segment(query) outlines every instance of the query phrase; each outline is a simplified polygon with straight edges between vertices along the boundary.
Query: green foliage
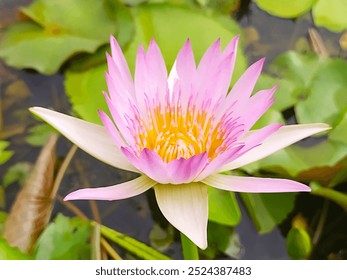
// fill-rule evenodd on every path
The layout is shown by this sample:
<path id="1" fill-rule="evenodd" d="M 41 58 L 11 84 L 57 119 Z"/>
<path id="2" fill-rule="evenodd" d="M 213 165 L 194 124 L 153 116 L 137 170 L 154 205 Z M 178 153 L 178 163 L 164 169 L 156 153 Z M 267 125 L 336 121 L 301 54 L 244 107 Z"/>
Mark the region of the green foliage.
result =
<path id="1" fill-rule="evenodd" d="M 234 193 L 217 189 L 211 187 L 208 189 L 209 207 L 209 220 L 223 225 L 234 226 L 240 222 L 241 218 L 241 213 Z"/>
<path id="2" fill-rule="evenodd" d="M 268 194 L 256 194 L 240 193 L 241 198 L 245 205 L 250 217 L 254 223 L 258 232 L 261 233 L 267 233 L 273 230 L 276 225 L 281 223 L 293 209 L 295 200 L 296 193 L 290 193 Z"/>
<path id="3" fill-rule="evenodd" d="M 4 225 L 6 221 L 8 214 L 6 212 L 2 211 L 0 211 L 0 235 L 1 237 L 4 227 Z"/>
<path id="4" fill-rule="evenodd" d="M 326 28 L 334 32 L 340 32 L 347 28 L 347 20 L 346 16 L 347 12 L 347 0 L 282 0 L 278 1 L 266 0 L 256 0 L 257 5 L 262 9 L 272 15 L 285 18 L 295 18 L 300 16 L 306 13 L 312 8 L 312 15 L 314 22 L 317 26 L 321 26 Z"/>
<path id="5" fill-rule="evenodd" d="M 17 182 L 21 185 L 23 185 L 27 178 L 32 168 L 31 164 L 27 162 L 19 162 L 9 167 L 3 178 L 3 185 L 5 188 L 11 184 Z"/>
<path id="6" fill-rule="evenodd" d="M 291 228 L 287 236 L 286 241 L 287 252 L 289 256 L 293 259 L 299 260 L 302 259 L 306 259 L 309 255 L 312 249 L 311 239 L 309 235 L 305 229 L 303 229 L 295 227 Z"/>
<path id="7" fill-rule="evenodd" d="M 49 136 L 56 132 L 56 130 L 51 126 L 47 124 L 39 124 L 29 129 L 28 134 L 28 135 L 25 140 L 29 144 L 33 146 L 41 146 L 45 144 L 48 140 Z"/>
<path id="8" fill-rule="evenodd" d="M 294 18 L 302 15 L 306 13 L 312 6 L 315 2 L 317 0 L 281 0 L 277 1 L 267 0 L 256 0 L 256 2 L 259 7 L 267 12 L 272 15 L 285 18 Z"/>
<path id="9" fill-rule="evenodd" d="M 26 254 L 21 252 L 17 247 L 12 247 L 8 244 L 7 240 L 2 237 L 0 237 L 0 260 L 28 260 L 32 258 L 30 256 Z"/>
<path id="10" fill-rule="evenodd" d="M 104 111 L 108 112 L 108 110 L 105 99 L 102 94 L 102 90 L 106 90 L 106 83 L 104 74 L 106 70 L 106 64 L 102 64 L 102 65 L 95 67 L 83 72 L 77 72 L 67 71 L 65 74 L 66 79 L 65 82 L 65 89 L 68 96 L 73 106 L 74 111 L 81 117 L 86 120 L 92 122 L 101 124 L 101 121 L 97 112 L 100 109 Z"/>
<path id="11" fill-rule="evenodd" d="M 340 32 L 347 28 L 347 16 L 346 18 L 347 10 L 347 0 L 318 0 L 316 4 L 312 9 L 312 14 L 314 21 L 317 26 L 321 26 L 335 32 Z"/>
<path id="12" fill-rule="evenodd" d="M 106 238 L 125 249 L 129 252 L 133 254 L 141 259 L 150 260 L 166 260 L 170 259 L 170 258 L 145 244 L 128 236 L 118 232 L 105 226 L 101 225 L 100 231 L 102 236 L 106 237 Z"/>
<path id="13" fill-rule="evenodd" d="M 326 198 L 334 202 L 344 209 L 346 212 L 347 210 L 347 194 L 331 189 L 332 188 L 322 187 L 319 183 L 315 182 L 312 182 L 310 185 L 312 190 L 312 194 Z"/>
<path id="14" fill-rule="evenodd" d="M 241 32 L 236 22 L 221 16 L 208 16 L 201 12 L 185 8 L 167 5 L 146 5 L 137 7 L 132 9 L 132 13 L 136 30 L 135 36 L 125 51 L 125 55 L 129 64 L 131 71 L 135 70 L 135 61 L 137 50 L 139 44 L 147 44 L 153 37 L 160 47 L 168 68 L 170 70 L 178 52 L 188 38 L 191 40 L 196 60 L 198 61 L 209 46 L 220 36 L 224 45 L 236 35 Z M 106 89 L 104 73 L 107 68 L 106 63 L 88 70 L 79 72 L 75 71 L 67 71 L 65 85 L 66 91 L 76 113 L 86 120 L 96 123 L 101 123 L 97 112 L 98 109 L 108 111 L 107 107 L 101 92 Z M 240 47 L 238 54 L 238 59 L 233 78 L 234 82 L 246 68 L 246 60 Z M 202 30 L 209 30 L 208 34 L 199 31 Z M 170 17 L 170 21 L 166 20 Z"/>
<path id="15" fill-rule="evenodd" d="M 6 63 L 14 67 L 23 68 L 32 68 L 44 74 L 54 74 L 68 58 L 77 53 L 84 52 L 92 53 L 100 46 L 108 41 L 109 35 L 115 33 L 116 29 L 115 21 L 109 17 L 105 7 L 106 0 L 102 1 L 90 0 L 37 0 L 28 7 L 22 8 L 21 12 L 31 19 L 31 22 L 21 22 L 13 25 L 7 28 L 0 45 L 0 57 L 4 59 Z"/>
<path id="16" fill-rule="evenodd" d="M 9 142 L 0 140 L 0 165 L 3 164 L 11 158 L 13 154 L 13 152 L 11 151 L 6 150 L 6 149 L 9 145 Z"/>
<path id="17" fill-rule="evenodd" d="M 40 237 L 36 246 L 35 255 L 35 259 L 41 259 L 60 260 L 67 259 L 71 260 L 90 259 L 90 245 L 88 241 L 91 234 L 91 226 L 89 222 L 76 217 L 77 218 L 71 218 L 65 217 L 60 213 L 55 219 L 53 223 L 49 224 Z"/>
<path id="18" fill-rule="evenodd" d="M 229 227 L 218 224 L 219 223 L 209 222 L 208 227 L 208 243 L 209 245 L 207 249 L 200 252 L 205 256 L 210 259 L 215 259 L 220 252 L 232 258 L 238 259 L 241 257 L 242 249 L 242 245 L 239 236 L 236 231 Z"/>
<path id="19" fill-rule="evenodd" d="M 259 128 L 270 122 L 284 122 L 280 112 L 287 109 L 294 108 L 296 121 L 300 123 L 324 122 L 330 124 L 333 128 L 331 134 L 314 144 L 304 147 L 297 145 L 293 145 L 266 158 L 242 168 L 248 172 L 253 174 L 261 170 L 281 175 L 293 177 L 308 182 L 315 180 L 325 184 L 330 184 L 337 172 L 341 172 L 342 167 L 336 168 L 347 156 L 346 137 L 346 122 L 345 118 L 347 99 L 346 91 L 347 85 L 347 64 L 344 60 L 331 58 L 322 59 L 313 54 L 302 54 L 291 51 L 278 56 L 270 66 L 268 75 L 262 75 L 257 84 L 256 89 L 267 88 L 276 83 L 280 86 L 275 94 L 276 101 L 272 107 L 258 122 L 254 128 Z"/>

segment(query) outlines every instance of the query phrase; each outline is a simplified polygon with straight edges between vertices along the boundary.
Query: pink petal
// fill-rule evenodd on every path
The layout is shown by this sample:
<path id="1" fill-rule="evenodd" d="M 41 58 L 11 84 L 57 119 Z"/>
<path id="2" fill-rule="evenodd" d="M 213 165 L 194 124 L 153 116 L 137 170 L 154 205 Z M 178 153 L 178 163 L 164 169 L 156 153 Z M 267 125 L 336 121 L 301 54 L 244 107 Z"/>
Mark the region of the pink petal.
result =
<path id="1" fill-rule="evenodd" d="M 158 46 L 154 40 L 151 40 L 149 45 L 147 55 L 141 46 L 139 49 L 137 55 L 135 73 L 135 84 L 136 98 L 139 109 L 141 113 L 142 117 L 147 118 L 147 112 L 145 100 L 145 96 L 147 96 L 150 102 L 154 97 L 158 103 L 164 104 L 166 94 L 168 89 L 167 82 L 167 72 L 164 60 Z"/>
<path id="2" fill-rule="evenodd" d="M 245 131 L 248 131 L 264 113 L 268 110 L 270 106 L 274 103 L 275 99 L 271 99 L 273 95 L 277 89 L 277 85 L 272 88 L 267 90 L 263 90 L 258 92 L 252 96 L 249 100 L 245 111 L 242 115 L 242 120 L 244 121 L 245 127 L 244 126 Z"/>
<path id="3" fill-rule="evenodd" d="M 175 105 L 177 97 L 180 90 L 182 94 L 180 100 L 181 104 L 186 104 L 189 98 L 191 85 L 194 84 L 196 77 L 196 67 L 194 57 L 189 38 L 185 44 L 179 52 L 177 56 L 176 60 L 172 68 L 168 79 L 168 83 L 173 102 Z M 173 91 L 175 83 L 178 83 L 177 89 L 174 93 Z"/>
<path id="4" fill-rule="evenodd" d="M 119 98 L 135 100 L 135 90 L 133 82 L 131 78 L 130 77 L 130 81 L 127 77 L 125 80 L 122 76 L 122 74 L 115 63 L 113 56 L 112 58 L 107 52 L 106 55 L 108 67 L 108 73 L 106 74 L 106 78 L 107 84 L 111 98 L 113 101 L 117 101 Z"/>
<path id="5" fill-rule="evenodd" d="M 123 109 L 119 110 L 114 106 L 116 102 L 112 102 L 110 98 L 108 96 L 106 92 L 102 92 L 104 96 L 110 112 L 115 123 L 121 135 L 125 138 L 126 142 L 130 145 L 134 145 L 135 141 L 133 136 L 130 131 L 126 121 L 125 112 L 122 115 L 121 113 L 127 106 L 123 106 Z M 133 113 L 131 108 L 130 107 L 127 111 L 127 115 L 133 116 Z M 119 103 L 118 107 L 123 104 L 124 105 L 124 103 Z"/>
<path id="6" fill-rule="evenodd" d="M 222 166 L 231 161 L 237 157 L 238 157 L 238 153 L 243 149 L 244 145 L 245 144 L 239 144 L 230 148 L 226 151 L 219 155 L 208 164 L 194 181 L 198 182 L 202 180 L 206 177 L 215 172 Z"/>
<path id="7" fill-rule="evenodd" d="M 104 126 L 111 137 L 116 144 L 117 144 L 118 148 L 119 148 L 126 145 L 125 144 L 119 133 L 114 124 L 105 112 L 99 110 L 98 112 L 100 117 L 102 121 Z"/>
<path id="8" fill-rule="evenodd" d="M 201 154 L 194 156 L 188 159 L 182 158 L 170 161 L 166 166 L 168 175 L 170 178 L 170 184 L 180 184 L 190 182 L 203 170 L 206 165 L 208 160 L 207 154 L 206 152 Z"/>
<path id="9" fill-rule="evenodd" d="M 306 192 L 311 191 L 309 187 L 301 183 L 290 180 L 284 179 L 263 178 L 253 177 L 232 176 L 228 175 L 218 174 L 213 174 L 203 180 L 202 182 L 208 185 L 219 189 L 236 192 L 257 193 L 266 193 L 289 192 Z"/>
<path id="10" fill-rule="evenodd" d="M 280 129 L 271 135 L 260 145 L 254 148 L 243 155 L 239 157 L 233 161 L 223 166 L 219 171 L 221 172 L 238 168 L 261 159 L 298 141 L 302 139 L 310 136 L 314 134 L 328 130 L 331 126 L 324 124 L 318 123 L 314 124 L 290 125 L 281 127 Z"/>
<path id="11" fill-rule="evenodd" d="M 80 189 L 69 194 L 64 198 L 65 201 L 70 200 L 118 200 L 136 196 L 146 191 L 157 184 L 156 182 L 145 176 L 141 176 L 133 180 L 127 182 L 112 186 L 95 188 L 88 188 Z"/>
<path id="12" fill-rule="evenodd" d="M 262 70 L 265 59 L 260 59 L 260 60 L 251 65 L 243 74 L 235 84 L 232 88 L 221 108 L 219 115 L 223 114 L 226 110 L 233 110 L 236 115 L 242 115 L 248 102 L 248 100 L 251 95 L 255 85 Z M 230 107 L 235 103 L 237 104 L 231 109 Z"/>
<path id="13" fill-rule="evenodd" d="M 167 173 L 167 169 L 165 163 L 157 153 L 153 151 L 146 148 L 143 150 L 139 156 L 135 155 L 132 151 L 127 148 L 121 148 L 123 153 L 132 164 L 137 168 L 144 174 L 145 174 L 150 178 L 154 180 L 159 183 L 164 184 L 170 183 L 170 178 Z"/>
<path id="14" fill-rule="evenodd" d="M 203 250 L 207 247 L 207 232 L 208 210 L 208 199 L 207 186 L 200 183 L 189 183 L 191 184 L 175 185 L 156 185 L 154 188 L 158 205 L 165 218 L 175 227 L 184 234 Z"/>
<path id="15" fill-rule="evenodd" d="M 282 124 L 271 124 L 259 129 L 254 131 L 248 136 L 243 140 L 245 144 L 244 148 L 241 150 L 241 154 L 242 154 L 259 145 L 268 137 L 270 136 L 277 131 L 284 125 Z"/>
<path id="16" fill-rule="evenodd" d="M 94 157 L 110 165 L 122 169 L 137 172 L 139 171 L 132 165 L 129 162 L 120 151 L 117 146 L 108 134 L 103 126 L 98 125 L 47 109 L 38 107 L 31 107 L 30 111 L 45 121 L 56 129 L 72 142 L 80 148 Z"/>
<path id="17" fill-rule="evenodd" d="M 125 88 L 129 94 L 133 97 L 135 97 L 135 93 L 134 88 L 132 77 L 126 60 L 120 47 L 116 39 L 112 36 L 111 35 L 110 41 L 112 56 L 113 60 L 119 71 L 119 77 L 123 83 L 122 83 Z"/>

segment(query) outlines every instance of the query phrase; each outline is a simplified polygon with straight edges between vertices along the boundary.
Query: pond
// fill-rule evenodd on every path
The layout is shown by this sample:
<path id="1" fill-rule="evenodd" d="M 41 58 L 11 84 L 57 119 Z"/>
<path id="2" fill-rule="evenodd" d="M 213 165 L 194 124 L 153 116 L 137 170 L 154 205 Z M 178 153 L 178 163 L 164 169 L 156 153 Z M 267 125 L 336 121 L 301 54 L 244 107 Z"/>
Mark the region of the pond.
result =
<path id="1" fill-rule="evenodd" d="M 294 179 L 311 185 L 317 183 L 319 190 L 316 194 L 300 193 L 296 195 L 270 194 L 236 194 L 236 202 L 241 212 L 236 220 L 226 224 L 210 220 L 208 230 L 210 246 L 207 250 L 199 253 L 201 259 L 281 259 L 300 258 L 323 259 L 347 259 L 347 221 L 346 174 L 347 144 L 345 140 L 347 108 L 347 92 L 342 90 L 347 81 L 345 60 L 346 52 L 342 44 L 343 33 L 330 31 L 323 27 L 315 27 L 310 10 L 295 19 L 285 19 L 271 15 L 252 1 L 187 1 L 187 9 L 192 21 L 202 20 L 201 33 L 213 32 L 219 28 L 215 27 L 214 14 L 224 17 L 218 20 L 234 31 L 240 28 L 242 45 L 244 53 L 244 64 L 248 66 L 262 57 L 266 57 L 264 72 L 270 75 L 262 79 L 256 87 L 260 89 L 272 87 L 274 83 L 279 83 L 280 87 L 276 96 L 280 104 L 264 119 L 258 128 L 272 121 L 283 121 L 287 124 L 318 122 L 326 122 L 334 127 L 331 134 L 303 141 L 285 155 L 278 156 L 241 170 L 240 175 Z M 90 79 L 96 73 L 104 72 L 104 55 L 108 43 L 102 40 L 95 57 L 84 52 L 67 55 L 56 71 L 47 62 L 40 69 L 40 62 L 32 67 L 12 65 L 8 57 L 0 61 L 0 125 L 1 139 L 10 143 L 6 149 L 13 152 L 12 157 L 1 165 L 0 217 L 5 216 L 10 212 L 18 193 L 32 170 L 48 134 L 53 132 L 46 126 L 36 126 L 43 123 L 32 116 L 28 108 L 38 106 L 81 117 L 92 122 L 97 114 L 87 112 L 96 106 L 93 100 L 82 101 L 88 90 L 96 90 L 93 94 L 102 96 L 98 88 L 105 89 L 104 85 Z M 88 218 L 148 245 L 173 259 L 183 259 L 179 232 L 166 220 L 157 205 L 154 191 L 150 190 L 138 196 L 118 201 L 74 201 L 69 205 L 62 200 L 68 193 L 82 187 L 107 186 L 129 181 L 138 176 L 134 173 L 116 169 L 97 160 L 78 148 L 65 171 L 52 205 L 51 223 L 62 214 L 67 217 L 78 215 L 78 209 Z M 117 35 L 121 38 L 127 59 L 136 52 L 133 40 L 144 44 L 148 43 L 148 29 L 134 38 L 130 35 L 133 27 L 127 21 L 129 9 L 137 25 L 141 21 L 147 27 L 148 14 L 152 13 L 154 28 L 154 35 L 164 46 L 163 54 L 172 57 L 172 51 L 164 51 L 172 43 L 163 41 L 179 33 L 180 26 L 170 34 L 164 34 L 155 21 L 177 9 L 172 0 L 165 4 L 137 3 L 147 1 L 126 1 L 126 7 L 115 1 L 103 1 L 120 10 L 115 15 L 123 21 L 117 27 Z M 87 244 L 95 242 L 90 228 L 86 237 L 73 221 L 71 235 L 76 234 L 82 238 L 76 253 L 60 255 L 56 252 L 45 253 L 45 236 L 29 252 L 35 258 L 89 258 L 94 250 Z M 0 1 L 0 39 L 7 32 L 6 28 L 21 21 L 30 21 L 28 14 L 18 12 L 19 7 L 41 2 L 25 0 Z M 60 135 L 56 149 L 55 176 L 74 146 L 64 137 Z M 342 83 L 334 88 L 334 104 L 329 100 L 321 102 L 325 97 L 311 94 L 312 89 L 324 90 L 337 80 Z M 312 54 L 314 45 L 323 48 L 332 60 L 317 70 L 309 67 L 322 62 Z M 142 258 L 115 242 L 112 247 L 123 259 Z M 58 247 L 62 243 L 72 244 L 73 237 L 62 239 L 57 228 L 51 227 Z M 297 244 L 288 249 L 288 232 L 299 231 Z M 33 226 L 20 222 L 13 230 L 25 233 Z M 217 33 L 201 36 L 204 43 L 212 37 L 225 36 Z M 167 5 L 159 12 L 150 9 L 150 5 Z M 98 258 L 111 258 L 111 253 L 104 249 Z M 59 26 L 47 27 L 46 32 L 59 32 Z M 320 192 L 322 188 L 336 191 L 333 195 Z M 0 218 L 0 232 L 4 228 L 5 218 Z M 227 236 L 222 242 L 216 241 L 222 234 Z M 206 19 L 200 20 L 200 13 L 207 13 Z M 324 75 L 332 80 L 320 83 Z M 62 217 L 57 227 L 67 223 Z M 285 55 L 290 50 L 297 51 L 294 55 Z M 232 18 L 236 19 L 237 24 L 226 22 Z M 79 96 L 73 92 L 79 90 L 85 91 Z M 313 27 L 314 31 L 309 37 L 309 29 Z M 290 98 L 279 94 L 293 94 Z M 309 152 L 302 152 L 306 147 L 310 147 Z M 195 34 L 191 36 L 194 48 Z M 142 13 L 141 8 L 150 10 Z M 41 51 L 49 53 L 50 48 Z M 301 153 L 304 159 L 297 159 Z M 173 39 L 172 45 L 178 45 Z M 134 62 L 128 62 L 131 68 Z M 312 155 L 312 161 L 306 158 Z"/>

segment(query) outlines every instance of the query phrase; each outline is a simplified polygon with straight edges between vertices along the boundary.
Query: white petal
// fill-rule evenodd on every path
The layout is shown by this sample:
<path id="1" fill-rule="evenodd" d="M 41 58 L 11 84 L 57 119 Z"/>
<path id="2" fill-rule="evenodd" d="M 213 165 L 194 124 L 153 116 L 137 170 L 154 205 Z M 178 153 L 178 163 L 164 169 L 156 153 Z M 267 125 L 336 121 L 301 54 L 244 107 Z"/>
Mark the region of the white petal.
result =
<path id="1" fill-rule="evenodd" d="M 154 187 L 157 201 L 160 209 L 163 214 L 170 223 L 183 233 L 203 250 L 207 247 L 207 232 L 208 210 L 208 201 L 207 186 L 198 182 L 196 183 L 178 185 L 157 185 Z"/>
<path id="2" fill-rule="evenodd" d="M 286 147 L 298 141 L 317 133 L 331 129 L 327 124 L 315 123 L 317 124 L 312 124 L 290 125 L 281 127 L 278 131 L 275 132 L 263 141 L 262 144 L 252 149 L 243 155 L 231 162 L 223 166 L 219 171 L 220 172 L 231 170 L 238 168 L 261 159 Z"/>
<path id="3" fill-rule="evenodd" d="M 224 190 L 236 192 L 257 193 L 270 193 L 289 192 L 310 191 L 309 187 L 301 183 L 294 181 L 286 179 L 266 178 L 250 177 L 234 176 L 219 174 L 213 174 L 203 180 L 202 182 L 213 187 Z"/>
<path id="4" fill-rule="evenodd" d="M 77 146 L 94 157 L 112 166 L 122 169 L 135 172 L 139 172 L 135 167 L 131 165 L 107 133 L 104 127 L 99 125 L 95 124 L 47 109 L 38 107 L 31 107 L 30 111 L 45 121 L 56 129 Z"/>
<path id="5" fill-rule="evenodd" d="M 116 185 L 104 187 L 94 188 L 86 188 L 80 189 L 69 194 L 63 199 L 65 200 L 118 200 L 127 198 L 135 196 L 140 194 L 146 191 L 158 183 L 144 175 L 133 180 Z"/>

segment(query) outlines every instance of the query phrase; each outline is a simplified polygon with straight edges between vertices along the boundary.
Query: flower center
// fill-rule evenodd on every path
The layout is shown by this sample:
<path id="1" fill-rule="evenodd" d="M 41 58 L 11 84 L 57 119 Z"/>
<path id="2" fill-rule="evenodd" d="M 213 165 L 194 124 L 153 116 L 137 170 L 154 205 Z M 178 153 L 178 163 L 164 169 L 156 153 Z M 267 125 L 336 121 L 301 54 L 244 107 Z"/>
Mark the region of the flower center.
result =
<path id="1" fill-rule="evenodd" d="M 235 142 L 236 138 L 234 133 L 226 128 L 235 127 L 236 123 L 230 116 L 224 116 L 218 121 L 206 110 L 189 105 L 183 112 L 181 105 L 175 106 L 168 104 L 162 109 L 158 106 L 148 112 L 148 121 L 137 119 L 139 127 L 136 137 L 137 141 L 137 149 L 140 154 L 143 148 L 147 148 L 154 151 L 167 163 L 175 159 L 183 158 L 187 159 L 193 156 L 206 152 L 210 160 L 214 159 L 219 154 L 227 149 L 230 144 Z"/>

